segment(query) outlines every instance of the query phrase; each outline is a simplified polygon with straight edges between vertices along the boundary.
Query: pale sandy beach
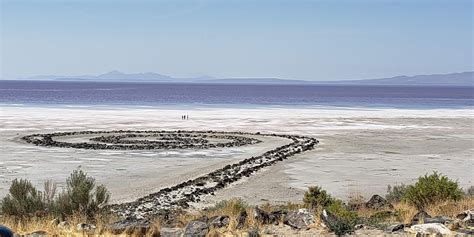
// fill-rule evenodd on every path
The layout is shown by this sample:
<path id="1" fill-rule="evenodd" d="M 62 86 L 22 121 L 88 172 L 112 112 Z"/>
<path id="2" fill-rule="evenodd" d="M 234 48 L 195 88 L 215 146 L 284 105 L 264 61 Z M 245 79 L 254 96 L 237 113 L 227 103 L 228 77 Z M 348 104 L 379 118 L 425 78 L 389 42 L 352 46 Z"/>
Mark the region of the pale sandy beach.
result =
<path id="1" fill-rule="evenodd" d="M 271 137 L 265 139 L 262 143 L 241 147 L 201 150 L 135 151 L 79 150 L 80 149 L 39 147 L 21 142 L 19 137 L 35 133 L 45 133 L 59 131 L 131 129 L 138 130 L 208 130 L 258 132 L 303 135 L 314 137 L 321 141 L 317 149 L 294 156 L 226 188 L 207 198 L 197 206 L 209 204 L 223 198 L 240 197 L 251 203 L 300 201 L 304 190 L 311 185 L 321 185 L 336 197 L 345 198 L 351 192 L 357 191 L 367 197 L 375 193 L 384 194 L 388 184 L 409 183 L 421 175 L 436 170 L 458 180 L 462 187 L 473 185 L 474 179 L 471 171 L 474 164 L 474 112 L 469 109 L 406 110 L 402 109 L 352 109 L 330 108 L 216 108 L 177 110 L 159 108 L 96 109 L 87 107 L 65 108 L 0 107 L 0 196 L 4 196 L 8 191 L 9 184 L 13 178 L 28 178 L 39 187 L 47 178 L 63 182 L 70 172 L 79 167 L 87 172 L 109 187 L 114 202 L 130 201 L 163 188 L 266 151 L 288 143 L 287 139 Z M 180 119 L 181 114 L 189 114 L 190 118 L 187 122 Z"/>

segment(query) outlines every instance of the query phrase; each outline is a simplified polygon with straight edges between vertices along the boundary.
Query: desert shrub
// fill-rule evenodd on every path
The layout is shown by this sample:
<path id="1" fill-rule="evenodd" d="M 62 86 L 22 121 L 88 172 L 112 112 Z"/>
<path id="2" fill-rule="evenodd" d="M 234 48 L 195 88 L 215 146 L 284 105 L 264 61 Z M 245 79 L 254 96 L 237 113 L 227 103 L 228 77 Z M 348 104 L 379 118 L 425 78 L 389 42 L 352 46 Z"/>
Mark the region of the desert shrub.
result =
<path id="1" fill-rule="evenodd" d="M 465 193 L 467 196 L 472 196 L 470 197 L 474 196 L 474 186 L 470 186 L 469 189 L 468 187 Z"/>
<path id="2" fill-rule="evenodd" d="M 338 220 L 336 220 L 331 227 L 331 228 L 337 236 L 341 236 L 354 232 L 354 227 L 351 223 L 346 220 L 342 219 Z"/>
<path id="3" fill-rule="evenodd" d="M 339 200 L 334 200 L 327 206 L 327 210 L 339 218 L 344 220 L 352 225 L 355 225 L 357 220 L 357 213 L 352 211 L 348 210 L 347 206 Z"/>
<path id="4" fill-rule="evenodd" d="M 46 205 L 43 199 L 43 194 L 33 186 L 29 180 L 23 179 L 14 179 L 9 189 L 9 194 L 1 200 L 1 210 L 4 215 L 14 216 L 21 217 L 29 216 L 37 212 L 45 211 Z"/>
<path id="5" fill-rule="evenodd" d="M 234 198 L 236 199 L 225 200 L 219 201 L 221 202 L 216 203 L 216 205 L 210 208 L 209 207 L 209 211 L 220 211 L 227 214 L 227 215 L 231 215 L 235 216 L 239 214 L 241 211 L 245 211 L 248 206 L 246 202 L 239 198 Z"/>
<path id="6" fill-rule="evenodd" d="M 403 200 L 403 196 L 404 197 L 407 190 L 407 186 L 405 184 L 401 184 L 399 185 L 393 185 L 395 186 L 388 185 L 387 189 L 387 193 L 385 197 L 387 200 L 388 201 L 392 203 L 397 203 Z"/>
<path id="7" fill-rule="evenodd" d="M 427 174 L 418 178 L 418 181 L 413 185 L 409 185 L 406 190 L 406 192 L 403 199 L 417 208 L 421 210 L 430 204 L 441 201 L 454 200 L 454 201 L 462 199 L 463 192 L 456 181 L 452 181 L 447 177 L 437 172 L 432 173 L 434 174 L 429 175 Z"/>
<path id="8" fill-rule="evenodd" d="M 310 208 L 319 208 L 328 206 L 335 201 L 334 200 L 325 190 L 318 186 L 312 186 L 307 189 L 309 190 L 305 192 L 304 196 L 303 201 L 306 206 Z"/>
<path id="9" fill-rule="evenodd" d="M 75 170 L 66 181 L 67 189 L 59 194 L 55 202 L 55 209 L 56 214 L 66 215 L 70 215 L 77 213 L 84 215 L 87 217 L 92 217 L 100 211 L 101 207 L 107 204 L 110 198 L 110 194 L 104 185 L 100 185 L 96 186 L 95 179 L 89 176 L 81 170 Z"/>
<path id="10" fill-rule="evenodd" d="M 325 222 L 330 230 L 334 232 L 338 236 L 340 236 L 354 232 L 354 226 L 356 222 L 357 216 L 346 209 L 342 202 L 338 201 L 330 204 L 327 208 L 327 213 L 329 216 L 333 215 L 334 217 L 329 217 L 329 221 Z"/>

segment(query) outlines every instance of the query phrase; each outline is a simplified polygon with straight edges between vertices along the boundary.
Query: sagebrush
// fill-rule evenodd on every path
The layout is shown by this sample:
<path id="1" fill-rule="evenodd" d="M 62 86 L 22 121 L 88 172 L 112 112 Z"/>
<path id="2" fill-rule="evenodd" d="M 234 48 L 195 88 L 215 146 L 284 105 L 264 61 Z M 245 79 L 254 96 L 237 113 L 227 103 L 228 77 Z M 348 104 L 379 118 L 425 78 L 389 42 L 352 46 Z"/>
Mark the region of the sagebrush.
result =
<path id="1" fill-rule="evenodd" d="M 110 194 L 104 185 L 95 185 L 95 179 L 89 176 L 81 170 L 75 170 L 66 181 L 66 190 L 56 195 L 56 184 L 49 180 L 44 183 L 44 191 L 39 191 L 33 186 L 29 180 L 23 179 L 17 179 L 13 180 L 9 190 L 9 194 L 0 201 L 2 215 L 13 216 L 21 218 L 43 215 L 62 217 L 70 216 L 74 214 L 78 214 L 93 218 L 108 202 L 110 198 Z"/>
<path id="2" fill-rule="evenodd" d="M 320 208 L 329 206 L 330 204 L 334 202 L 334 198 L 331 197 L 325 190 L 318 186 L 310 186 L 304 195 L 303 201 L 306 206 L 310 208 Z"/>
<path id="3" fill-rule="evenodd" d="M 438 202 L 450 200 L 454 200 L 455 201 L 460 200 L 463 196 L 463 190 L 459 186 L 457 182 L 449 179 L 448 177 L 441 174 L 437 172 L 434 172 L 430 175 L 427 174 L 418 178 L 418 181 L 414 184 L 407 187 L 403 200 L 407 201 L 408 203 L 413 205 L 420 210 L 431 204 Z"/>

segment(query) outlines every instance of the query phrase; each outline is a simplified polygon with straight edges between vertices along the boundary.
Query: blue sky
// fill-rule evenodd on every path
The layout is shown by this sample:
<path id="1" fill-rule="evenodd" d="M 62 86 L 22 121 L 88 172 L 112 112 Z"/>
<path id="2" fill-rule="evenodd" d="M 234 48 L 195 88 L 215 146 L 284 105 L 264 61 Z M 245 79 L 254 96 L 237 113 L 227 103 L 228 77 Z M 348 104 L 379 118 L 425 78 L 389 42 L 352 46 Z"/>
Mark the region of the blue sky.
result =
<path id="1" fill-rule="evenodd" d="M 128 72 L 156 72 L 177 77 L 189 77 L 207 75 L 218 77 L 271 77 L 297 79 L 324 80 L 376 78 L 404 75 L 473 71 L 473 0 L 426 1 L 418 0 L 371 0 L 259 1 L 255 0 L 207 1 L 172 1 L 78 0 L 46 1 L 1 0 L 1 78 L 12 78 L 48 74 L 67 75 L 98 74 L 113 70 Z"/>

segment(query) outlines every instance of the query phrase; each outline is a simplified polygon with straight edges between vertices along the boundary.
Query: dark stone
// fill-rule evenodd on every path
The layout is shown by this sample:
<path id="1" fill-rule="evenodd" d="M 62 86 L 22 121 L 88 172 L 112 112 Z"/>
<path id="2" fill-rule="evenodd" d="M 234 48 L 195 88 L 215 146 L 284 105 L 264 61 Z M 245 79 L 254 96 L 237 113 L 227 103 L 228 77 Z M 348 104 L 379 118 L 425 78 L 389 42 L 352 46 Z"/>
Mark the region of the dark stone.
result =
<path id="1" fill-rule="evenodd" d="M 141 234 L 145 235 L 149 228 L 150 228 L 150 224 L 148 221 L 144 220 L 122 220 L 124 221 L 119 221 L 111 224 L 107 226 L 108 231 L 115 235 L 122 234 Z"/>
<path id="2" fill-rule="evenodd" d="M 474 227 L 474 209 L 470 209 L 472 210 L 466 210 L 456 216 L 456 218 L 462 221 L 463 225 L 470 227 Z"/>
<path id="3" fill-rule="evenodd" d="M 373 195 L 370 199 L 365 205 L 368 208 L 377 210 L 384 209 L 392 209 L 393 207 L 393 205 L 391 204 L 384 198 L 379 195 Z"/>
<path id="4" fill-rule="evenodd" d="M 201 237 L 206 236 L 209 230 L 209 225 L 208 227 L 207 223 L 199 221 L 192 221 L 188 223 L 185 228 L 184 235 L 186 237 L 200 236 Z"/>
<path id="5" fill-rule="evenodd" d="M 269 224 L 270 218 L 268 213 L 258 208 L 258 206 L 257 206 L 255 207 L 254 208 L 254 219 L 258 221 L 259 223 L 264 224 Z"/>
<path id="6" fill-rule="evenodd" d="M 215 227 L 213 228 L 218 228 L 227 227 L 230 221 L 230 220 L 229 216 L 214 216 L 216 217 L 212 217 L 210 222 L 210 226 Z"/>
<path id="7" fill-rule="evenodd" d="M 424 221 L 425 218 L 431 218 L 431 214 L 430 216 L 426 211 L 422 210 L 420 211 L 413 216 L 411 222 L 413 224 L 417 224 L 421 221 Z"/>
<path id="8" fill-rule="evenodd" d="M 248 215 L 246 211 L 244 210 L 242 210 L 239 214 L 237 218 L 237 224 L 236 228 L 238 229 L 242 229 L 244 227 L 246 220 L 246 219 Z"/>
<path id="9" fill-rule="evenodd" d="M 278 225 L 281 218 L 283 214 L 286 214 L 286 212 L 282 210 L 276 210 L 278 211 L 273 211 L 269 213 L 269 223 L 273 224 Z"/>
<path id="10" fill-rule="evenodd" d="M 454 220 L 450 218 L 445 216 L 436 216 L 432 218 L 428 217 L 424 218 L 423 222 L 426 223 L 436 223 L 445 224 L 449 223 L 453 221 Z"/>
<path id="11" fill-rule="evenodd" d="M 388 226 L 385 230 L 385 231 L 390 232 L 394 232 L 398 231 L 403 230 L 405 226 L 403 225 L 405 224 L 395 224 Z"/>
<path id="12" fill-rule="evenodd" d="M 314 215 L 310 213 L 310 211 L 306 209 L 300 209 L 297 211 L 291 211 L 286 215 L 285 216 L 283 222 L 287 225 L 293 228 L 298 229 L 307 229 L 310 224 L 314 223 Z"/>

